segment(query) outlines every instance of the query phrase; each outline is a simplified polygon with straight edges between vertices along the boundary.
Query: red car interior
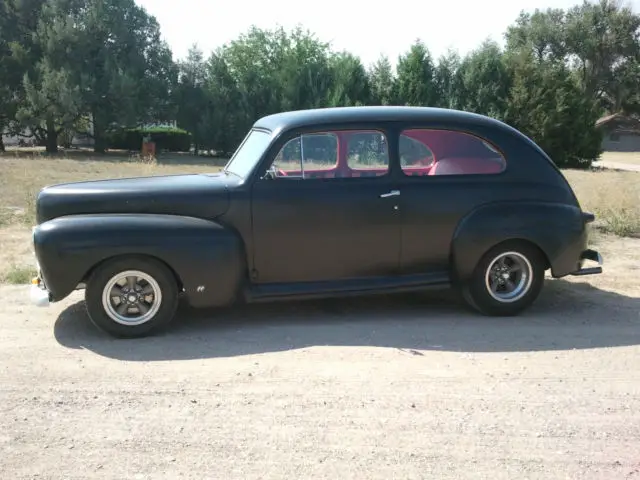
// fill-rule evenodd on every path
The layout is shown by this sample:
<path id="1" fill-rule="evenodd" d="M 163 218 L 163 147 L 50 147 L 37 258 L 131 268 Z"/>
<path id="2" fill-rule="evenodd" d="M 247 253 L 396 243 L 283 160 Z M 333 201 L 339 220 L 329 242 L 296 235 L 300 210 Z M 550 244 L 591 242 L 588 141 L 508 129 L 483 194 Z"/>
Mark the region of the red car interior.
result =
<path id="1" fill-rule="evenodd" d="M 467 174 L 492 174 L 500 173 L 504 168 L 504 160 L 501 155 L 490 147 L 482 140 L 475 136 L 461 132 L 435 129 L 417 129 L 402 131 L 403 135 L 421 143 L 433 153 L 433 158 L 424 158 L 417 161 L 412 165 L 402 166 L 403 173 L 410 176 L 425 176 Z M 337 140 L 337 157 L 335 166 L 327 169 L 305 169 L 304 174 L 305 178 L 337 178 L 370 177 L 380 176 L 386 173 L 386 168 L 353 168 L 348 165 L 347 157 L 349 137 L 355 133 L 347 132 L 336 132 Z M 300 176 L 301 170 L 279 170 L 279 174 L 283 176 L 295 175 Z"/>

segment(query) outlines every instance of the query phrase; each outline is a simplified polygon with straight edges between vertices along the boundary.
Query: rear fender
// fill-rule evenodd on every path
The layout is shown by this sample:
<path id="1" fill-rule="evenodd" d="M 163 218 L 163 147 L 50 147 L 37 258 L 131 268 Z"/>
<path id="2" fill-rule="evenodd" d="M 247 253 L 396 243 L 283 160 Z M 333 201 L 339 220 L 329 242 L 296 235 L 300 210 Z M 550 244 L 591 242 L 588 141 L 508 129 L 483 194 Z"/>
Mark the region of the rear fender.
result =
<path id="1" fill-rule="evenodd" d="M 469 279 L 482 256 L 494 246 L 508 240 L 520 240 L 527 241 L 537 246 L 545 256 L 548 262 L 545 268 L 551 268 L 553 277 L 561 277 L 574 271 L 579 263 L 581 254 L 586 247 L 587 235 L 585 219 L 579 207 L 567 204 L 539 202 L 507 202 L 483 205 L 472 211 L 459 222 L 453 238 L 451 248 L 453 273 L 457 280 L 464 281 Z"/>
<path id="2" fill-rule="evenodd" d="M 35 228 L 33 238 L 36 254 L 44 282 L 51 295 L 52 301 L 59 301 L 70 294 L 78 284 L 85 281 L 95 266 L 111 258 L 127 255 L 142 255 L 157 258 L 172 269 L 179 281 L 190 304 L 197 307 L 224 305 L 233 301 L 239 292 L 247 273 L 245 249 L 239 233 L 212 221 L 182 216 L 145 214 L 106 214 L 102 215 L 77 215 L 57 218 L 44 223 Z"/>

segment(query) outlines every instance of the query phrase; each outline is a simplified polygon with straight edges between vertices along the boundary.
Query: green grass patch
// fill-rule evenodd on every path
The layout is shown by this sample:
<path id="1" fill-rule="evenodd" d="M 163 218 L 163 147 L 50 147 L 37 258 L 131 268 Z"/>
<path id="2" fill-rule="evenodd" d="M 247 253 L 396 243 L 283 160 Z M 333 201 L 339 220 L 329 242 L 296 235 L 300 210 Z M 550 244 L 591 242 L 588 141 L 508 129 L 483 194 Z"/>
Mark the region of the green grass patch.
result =
<path id="1" fill-rule="evenodd" d="M 31 267 L 14 265 L 9 268 L 9 270 L 5 273 L 4 278 L 0 278 L 0 283 L 3 283 L 15 285 L 19 285 L 30 284 L 33 277 L 37 275 L 35 268 Z"/>

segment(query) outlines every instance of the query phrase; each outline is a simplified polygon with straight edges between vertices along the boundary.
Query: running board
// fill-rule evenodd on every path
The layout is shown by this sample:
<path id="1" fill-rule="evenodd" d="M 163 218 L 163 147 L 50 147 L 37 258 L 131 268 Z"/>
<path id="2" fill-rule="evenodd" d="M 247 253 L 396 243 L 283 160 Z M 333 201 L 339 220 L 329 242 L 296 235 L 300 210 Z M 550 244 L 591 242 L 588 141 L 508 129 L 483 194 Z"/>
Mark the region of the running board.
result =
<path id="1" fill-rule="evenodd" d="M 308 299 L 368 295 L 390 293 L 396 293 L 437 289 L 447 289 L 452 287 L 448 273 L 443 273 L 411 275 L 392 277 L 381 277 L 322 282 L 277 283 L 256 285 L 252 285 L 245 293 L 246 301 L 255 302 L 297 299 Z"/>

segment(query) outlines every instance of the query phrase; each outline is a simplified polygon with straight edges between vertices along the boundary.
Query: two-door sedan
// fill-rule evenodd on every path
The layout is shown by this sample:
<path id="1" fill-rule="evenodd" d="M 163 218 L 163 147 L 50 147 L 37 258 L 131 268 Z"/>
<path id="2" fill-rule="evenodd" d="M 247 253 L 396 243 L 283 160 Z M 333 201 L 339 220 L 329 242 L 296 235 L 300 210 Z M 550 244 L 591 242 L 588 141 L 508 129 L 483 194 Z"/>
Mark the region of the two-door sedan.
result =
<path id="1" fill-rule="evenodd" d="M 531 304 L 542 290 L 546 269 L 555 277 L 602 273 L 601 266 L 584 267 L 586 259 L 602 264 L 601 255 L 587 247 L 587 226 L 595 216 L 583 211 L 571 187 L 548 155 L 526 136 L 500 121 L 468 112 L 422 107 L 347 107 L 285 112 L 258 119 L 221 172 L 71 183 L 43 188 L 37 199 L 37 224 L 32 233 L 39 273 L 32 286 L 31 297 L 38 306 L 62 300 L 77 289 L 84 288 L 89 318 L 100 328 L 118 337 L 141 337 L 166 326 L 174 317 L 181 296 L 193 307 L 223 306 L 238 301 L 250 302 L 456 287 L 471 307 L 487 315 L 516 315 Z"/>

